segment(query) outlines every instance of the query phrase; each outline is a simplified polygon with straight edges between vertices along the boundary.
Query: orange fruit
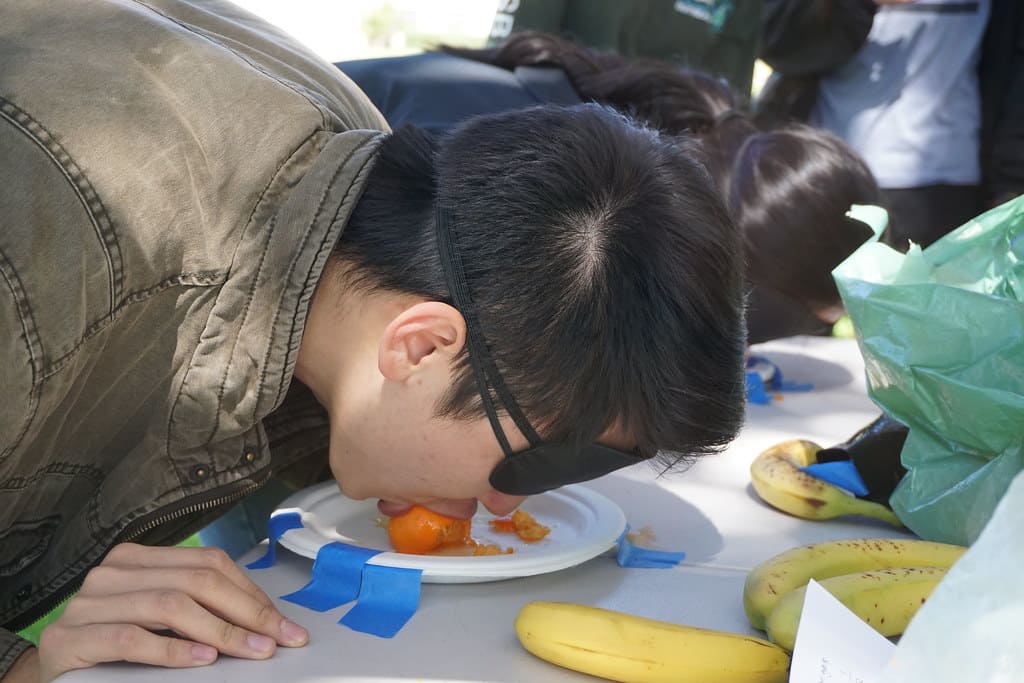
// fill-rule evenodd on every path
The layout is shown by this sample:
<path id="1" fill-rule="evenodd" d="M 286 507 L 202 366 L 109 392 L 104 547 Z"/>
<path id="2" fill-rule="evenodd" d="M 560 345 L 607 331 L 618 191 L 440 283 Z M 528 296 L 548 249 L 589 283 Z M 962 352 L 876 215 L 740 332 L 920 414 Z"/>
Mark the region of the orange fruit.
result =
<path id="1" fill-rule="evenodd" d="M 550 528 L 537 522 L 533 517 L 524 511 L 520 510 L 516 510 L 512 516 L 515 531 L 519 538 L 527 542 L 533 542 L 538 541 L 546 537 L 550 531 Z"/>
<path id="2" fill-rule="evenodd" d="M 413 506 L 407 513 L 391 518 L 388 525 L 389 540 L 396 551 L 403 553 L 418 554 L 426 554 L 445 545 L 465 544 L 470 542 L 471 521 L 467 519 L 458 519 L 445 516 L 420 506 Z"/>
<path id="3" fill-rule="evenodd" d="M 531 543 L 542 539 L 547 536 L 550 531 L 549 527 L 540 524 L 528 513 L 522 510 L 516 510 L 511 517 L 493 519 L 488 522 L 492 530 L 502 532 L 514 532 L 521 540 Z"/>
<path id="4" fill-rule="evenodd" d="M 516 529 L 513 521 L 511 517 L 505 517 L 503 518 L 498 518 L 490 520 L 489 523 L 490 528 L 495 531 L 500 532 L 514 533 Z"/>

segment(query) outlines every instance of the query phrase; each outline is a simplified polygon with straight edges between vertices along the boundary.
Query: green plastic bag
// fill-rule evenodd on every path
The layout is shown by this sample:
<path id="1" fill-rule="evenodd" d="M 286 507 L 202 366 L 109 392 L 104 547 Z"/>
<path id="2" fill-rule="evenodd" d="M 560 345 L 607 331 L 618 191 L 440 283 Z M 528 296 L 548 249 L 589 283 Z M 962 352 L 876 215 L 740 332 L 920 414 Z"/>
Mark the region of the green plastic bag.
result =
<path id="1" fill-rule="evenodd" d="M 902 522 L 922 538 L 965 545 L 975 540 L 1017 472 L 1024 470 L 1024 196 L 982 214 L 923 250 L 915 245 L 905 255 L 875 241 L 865 244 L 832 272 L 850 317 L 865 365 L 870 397 L 887 413 L 909 427 L 909 433 L 900 456 L 907 471 L 888 502 Z M 884 227 L 885 212 L 875 207 L 853 207 L 850 215 L 873 225 L 877 233 Z"/>

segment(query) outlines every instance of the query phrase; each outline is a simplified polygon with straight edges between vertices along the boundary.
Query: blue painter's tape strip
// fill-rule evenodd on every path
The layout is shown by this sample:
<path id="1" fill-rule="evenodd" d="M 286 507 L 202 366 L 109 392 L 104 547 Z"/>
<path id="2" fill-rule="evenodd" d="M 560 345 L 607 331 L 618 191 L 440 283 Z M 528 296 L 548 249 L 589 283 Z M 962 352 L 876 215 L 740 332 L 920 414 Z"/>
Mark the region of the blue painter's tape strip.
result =
<path id="1" fill-rule="evenodd" d="M 766 392 L 764 382 L 760 375 L 756 372 L 746 372 L 746 378 L 747 400 L 752 403 L 760 405 L 766 405 L 771 403 L 772 399 Z"/>
<path id="2" fill-rule="evenodd" d="M 300 514 L 296 512 L 288 512 L 271 516 L 268 522 L 268 547 L 266 553 L 261 557 L 245 566 L 249 569 L 261 569 L 271 567 L 275 560 L 276 545 L 281 536 L 290 529 L 299 528 L 303 526 Z"/>
<path id="3" fill-rule="evenodd" d="M 354 546 L 339 542 L 334 542 L 321 547 L 314 562 L 311 580 L 302 589 L 280 597 L 284 600 L 321 612 L 335 608 L 353 600 L 359 595 L 363 570 L 364 566 L 368 560 L 383 551 Z"/>
<path id="4" fill-rule="evenodd" d="M 421 587 L 422 570 L 416 569 L 387 567 L 367 564 L 364 568 L 361 588 L 357 602 L 338 623 L 357 631 L 387 638 L 395 636 L 413 615 L 418 607 Z"/>
<path id="5" fill-rule="evenodd" d="M 818 479 L 835 485 L 852 493 L 857 496 L 864 496 L 868 494 L 868 489 L 852 461 L 848 460 L 843 460 L 813 464 L 799 469 Z"/>
<path id="6" fill-rule="evenodd" d="M 685 552 L 665 551 L 644 548 L 634 545 L 628 538 L 629 526 L 619 538 L 619 546 L 616 559 L 618 564 L 623 567 L 634 568 L 670 568 L 679 564 L 685 557 Z"/>
<path id="7" fill-rule="evenodd" d="M 764 392 L 768 390 L 778 392 L 806 392 L 814 389 L 813 383 L 807 383 L 797 382 L 785 379 L 781 370 L 775 363 L 763 356 L 752 355 L 747 358 L 747 377 L 748 399 L 756 403 L 767 403 L 771 400 Z M 760 385 L 761 394 L 757 394 L 756 380 L 750 375 L 754 374 L 761 380 Z M 751 398 L 751 391 L 755 391 L 755 397 Z M 767 377 L 763 377 L 763 372 L 767 373 Z"/>

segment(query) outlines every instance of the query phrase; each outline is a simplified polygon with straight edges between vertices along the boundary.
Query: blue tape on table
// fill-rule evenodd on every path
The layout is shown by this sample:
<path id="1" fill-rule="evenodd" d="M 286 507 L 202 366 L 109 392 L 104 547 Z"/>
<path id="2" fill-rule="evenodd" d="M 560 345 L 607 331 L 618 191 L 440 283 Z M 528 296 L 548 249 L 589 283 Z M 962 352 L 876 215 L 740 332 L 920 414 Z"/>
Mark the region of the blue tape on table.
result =
<path id="1" fill-rule="evenodd" d="M 314 562 L 311 580 L 302 588 L 292 593 L 281 596 L 281 599 L 321 612 L 335 608 L 356 599 L 360 592 L 364 566 L 368 560 L 383 551 L 355 546 L 339 542 L 333 542 L 321 547 Z"/>
<path id="2" fill-rule="evenodd" d="M 746 379 L 747 400 L 752 403 L 761 405 L 765 405 L 771 403 L 772 399 L 766 392 L 764 382 L 761 376 L 756 372 L 746 372 Z"/>
<path id="3" fill-rule="evenodd" d="M 832 484 L 851 492 L 857 496 L 864 496 L 868 494 L 868 489 L 852 461 L 848 460 L 843 460 L 813 464 L 799 469 L 818 479 Z"/>
<path id="4" fill-rule="evenodd" d="M 746 366 L 747 370 L 746 376 L 748 400 L 755 403 L 767 403 L 771 401 L 766 391 L 785 392 L 804 392 L 813 390 L 815 386 L 811 383 L 803 383 L 786 380 L 780 368 L 774 362 L 762 356 L 752 355 L 747 358 Z"/>
<path id="5" fill-rule="evenodd" d="M 679 564 L 685 557 L 685 552 L 664 551 L 644 548 L 635 545 L 628 539 L 629 525 L 618 540 L 619 546 L 616 559 L 618 564 L 623 567 L 634 568 L 670 568 Z"/>
<path id="6" fill-rule="evenodd" d="M 413 615 L 418 607 L 421 585 L 422 570 L 371 565 L 366 565 L 363 572 L 362 585 L 357 602 L 338 623 L 357 631 L 389 639 L 397 634 Z"/>
<path id="7" fill-rule="evenodd" d="M 261 569 L 271 567 L 275 560 L 276 545 L 281 536 L 290 529 L 303 527 L 300 514 L 296 512 L 287 512 L 271 516 L 268 522 L 268 547 L 266 553 L 261 557 L 245 566 L 249 569 Z"/>

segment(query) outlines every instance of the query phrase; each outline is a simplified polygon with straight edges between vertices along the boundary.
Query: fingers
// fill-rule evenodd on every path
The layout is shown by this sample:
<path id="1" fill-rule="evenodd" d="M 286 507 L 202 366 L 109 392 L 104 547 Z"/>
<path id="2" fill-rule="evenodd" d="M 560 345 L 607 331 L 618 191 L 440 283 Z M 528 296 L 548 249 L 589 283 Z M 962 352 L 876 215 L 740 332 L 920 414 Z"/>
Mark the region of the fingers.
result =
<path id="1" fill-rule="evenodd" d="M 190 568 L 210 568 L 220 572 L 245 592 L 270 605 L 271 600 L 230 558 L 221 548 L 211 548 L 151 547 L 128 543 L 123 543 L 114 547 L 104 560 L 103 565 L 146 568 L 165 568 L 169 567 Z"/>
<path id="2" fill-rule="evenodd" d="M 219 571 L 208 567 L 164 568 L 136 568 L 102 564 L 89 573 L 76 600 L 92 598 L 104 600 L 129 594 L 156 593 L 163 602 L 154 603 L 154 598 L 133 597 L 122 602 L 132 602 L 133 607 L 128 613 L 132 622 L 155 627 L 160 624 L 177 629 L 170 623 L 162 620 L 166 614 L 177 615 L 184 608 L 175 593 L 189 598 L 224 623 L 235 625 L 251 633 L 246 635 L 261 634 L 282 645 L 295 647 L 304 645 L 308 640 L 308 634 L 281 614 L 265 594 L 253 595 L 242 588 Z M 78 623 L 90 623 L 96 620 L 91 611 L 75 609 L 68 618 Z M 220 647 L 219 642 L 203 640 L 210 643 Z"/>
<path id="3" fill-rule="evenodd" d="M 261 589 L 221 550 L 206 548 L 151 548 L 129 544 L 116 545 L 100 565 L 89 572 L 78 594 L 68 602 L 63 614 L 42 633 L 38 650 L 40 680 L 48 681 L 66 671 L 119 660 L 179 668 L 205 665 L 215 660 L 219 652 L 250 659 L 270 658 L 278 645 L 301 646 L 308 641 L 308 632 L 285 618 Z M 152 632 L 169 629 L 182 637 Z"/>
<path id="4" fill-rule="evenodd" d="M 157 589 L 102 597 L 78 596 L 67 605 L 62 623 L 68 627 L 87 627 L 122 624 L 134 624 L 151 630 L 170 629 L 192 641 L 208 645 L 223 653 L 242 658 L 263 659 L 272 656 L 277 644 L 274 638 L 236 624 L 230 617 L 222 619 L 200 604 L 186 592 L 172 589 Z"/>
<path id="5" fill-rule="evenodd" d="M 155 634 L 133 624 L 96 624 L 83 627 L 67 627 L 56 621 L 44 630 L 40 637 L 39 652 L 47 654 L 41 657 L 41 672 L 43 680 L 49 680 L 66 671 L 89 667 L 102 662 L 126 661 L 177 668 L 208 665 L 217 658 L 217 650 L 207 645 Z"/>

